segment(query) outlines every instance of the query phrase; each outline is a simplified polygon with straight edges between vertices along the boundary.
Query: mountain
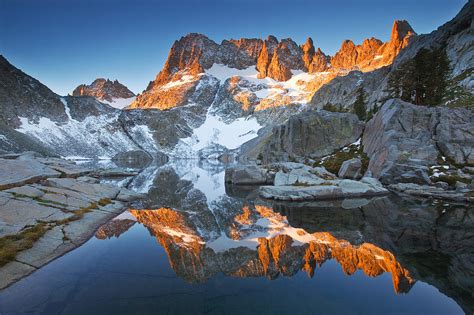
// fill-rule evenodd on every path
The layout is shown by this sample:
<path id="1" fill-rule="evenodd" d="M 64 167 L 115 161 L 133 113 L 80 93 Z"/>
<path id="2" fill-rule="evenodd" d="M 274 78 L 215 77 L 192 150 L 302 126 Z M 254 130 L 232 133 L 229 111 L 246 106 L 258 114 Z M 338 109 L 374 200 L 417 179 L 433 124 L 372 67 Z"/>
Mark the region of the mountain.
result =
<path id="1" fill-rule="evenodd" d="M 125 86 L 116 80 L 112 81 L 108 79 L 99 78 L 95 80 L 89 85 L 82 84 L 75 88 L 71 95 L 76 96 L 91 96 L 102 102 L 109 104 L 113 107 L 121 109 L 131 104 L 135 99 L 135 94 L 131 91 Z"/>
<path id="2" fill-rule="evenodd" d="M 131 104 L 129 108 L 150 108 L 167 109 L 193 103 L 192 96 L 197 90 L 211 81 L 216 84 L 213 79 L 218 79 L 220 87 L 226 89 L 238 107 L 245 112 L 259 111 L 271 107 L 303 103 L 309 101 L 313 93 L 325 83 L 338 76 L 343 75 L 352 70 L 370 71 L 391 64 L 397 54 L 415 37 L 415 33 L 407 21 L 395 21 L 393 27 L 390 41 L 385 43 L 375 38 L 367 39 L 359 46 L 348 40 L 344 41 L 339 51 L 332 58 L 323 53 L 320 48 L 316 49 L 310 37 L 303 45 L 299 45 L 289 38 L 280 40 L 270 35 L 265 40 L 255 39 L 225 40 L 218 44 L 201 34 L 191 33 L 176 41 L 171 48 L 166 62 L 163 68 L 142 94 Z"/>
<path id="3" fill-rule="evenodd" d="M 413 31 L 406 21 L 395 23 L 393 28 L 390 42 L 386 43 L 384 48 L 380 47 L 379 52 L 384 52 L 392 62 L 388 63 L 383 62 L 388 66 L 368 71 L 353 71 L 344 76 L 337 77 L 323 86 L 313 94 L 309 103 L 314 107 L 321 108 L 328 104 L 344 109 L 349 110 L 356 100 L 359 88 L 362 87 L 367 97 L 367 108 L 379 107 L 390 97 L 387 91 L 391 74 L 409 60 L 413 60 L 421 49 L 444 49 L 449 60 L 450 71 L 449 77 L 454 93 L 450 95 L 448 101 L 461 101 L 466 100 L 467 104 L 472 104 L 472 94 L 474 94 L 474 57 L 472 39 L 474 35 L 474 26 L 472 22 L 474 17 L 474 1 L 469 1 L 454 18 L 429 34 L 413 36 Z"/>
<path id="4" fill-rule="evenodd" d="M 112 157 L 120 152 L 145 149 L 150 152 L 156 152 L 155 142 L 146 126 L 133 124 L 126 127 L 122 120 L 127 120 L 121 116 L 122 111 L 115 109 L 88 96 L 59 96 L 37 80 L 29 76 L 13 66 L 2 55 L 0 57 L 0 150 L 9 151 L 35 150 L 50 155 L 85 157 Z"/>
<path id="5" fill-rule="evenodd" d="M 125 110 L 119 110 L 107 105 L 134 94 L 118 82 L 99 78 L 89 85 L 82 85 L 75 89 L 73 96 L 61 97 L 36 80 L 12 66 L 2 57 L 0 61 L 2 76 L 0 80 L 0 129 L 0 150 L 17 151 L 29 148 L 44 149 L 58 156 L 113 157 L 119 153 L 141 150 L 153 155 L 160 151 L 171 157 L 226 159 L 241 154 L 243 148 L 251 148 L 253 153 L 245 156 L 255 159 L 268 140 L 276 144 L 280 139 L 271 133 L 295 115 L 305 116 L 307 112 L 329 107 L 350 112 L 360 89 L 366 96 L 366 105 L 369 110 L 380 107 L 388 98 L 387 88 L 390 75 L 403 63 L 413 59 L 421 48 L 446 47 L 451 67 L 450 76 L 467 99 L 472 96 L 473 88 L 472 19 L 474 2 L 470 1 L 454 19 L 428 35 L 416 35 L 407 21 L 394 21 L 390 40 L 384 43 L 376 38 L 365 39 L 359 46 L 347 39 L 334 56 L 327 56 L 309 37 L 301 46 L 289 38 L 279 40 L 273 36 L 261 39 L 224 40 L 218 44 L 202 34 L 191 33 L 176 41 L 171 48 L 165 66 Z M 295 136 L 309 132 L 302 130 L 293 132 Z M 458 100 L 461 94 L 455 94 L 451 99 Z M 307 115 L 316 119 L 318 115 Z"/>

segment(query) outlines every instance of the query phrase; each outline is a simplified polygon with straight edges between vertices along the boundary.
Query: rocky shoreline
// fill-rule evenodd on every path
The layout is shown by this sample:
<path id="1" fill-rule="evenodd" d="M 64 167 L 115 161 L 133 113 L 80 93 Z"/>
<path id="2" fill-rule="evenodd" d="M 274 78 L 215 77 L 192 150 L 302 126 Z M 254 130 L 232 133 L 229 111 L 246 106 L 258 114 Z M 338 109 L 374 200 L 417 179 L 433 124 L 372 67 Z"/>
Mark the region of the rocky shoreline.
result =
<path id="1" fill-rule="evenodd" d="M 132 201 L 141 196 L 124 188 L 99 183 L 101 173 L 92 169 L 79 166 L 73 162 L 57 158 L 46 158 L 34 152 L 27 152 L 20 154 L 7 154 L 0 157 L 0 232 L 0 290 L 35 271 L 53 260 L 78 247 L 88 240 L 100 226 L 125 210 Z"/>

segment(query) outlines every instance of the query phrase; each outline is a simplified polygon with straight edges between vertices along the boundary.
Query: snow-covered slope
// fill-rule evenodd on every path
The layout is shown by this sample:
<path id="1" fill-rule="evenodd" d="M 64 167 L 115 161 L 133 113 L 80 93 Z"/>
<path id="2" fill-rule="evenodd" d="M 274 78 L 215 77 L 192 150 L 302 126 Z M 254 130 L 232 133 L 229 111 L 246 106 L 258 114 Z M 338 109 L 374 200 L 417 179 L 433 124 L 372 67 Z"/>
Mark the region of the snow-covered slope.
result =
<path id="1" fill-rule="evenodd" d="M 152 152 L 157 150 L 155 143 L 147 126 L 135 126 L 127 130 L 120 128 L 120 111 L 111 109 L 96 101 L 89 99 L 89 104 L 99 111 L 98 115 L 88 114 L 83 119 L 71 113 L 72 107 L 74 108 L 74 113 L 78 110 L 83 110 L 84 103 L 77 103 L 78 99 L 73 97 L 66 98 L 61 98 L 68 120 L 64 123 L 59 123 L 45 117 L 40 117 L 37 122 L 32 121 L 25 117 L 19 117 L 21 124 L 16 130 L 35 138 L 54 152 L 64 157 L 73 158 L 100 158 L 104 159 L 111 158 L 118 153 L 134 150 L 140 150 L 144 146 Z M 137 143 L 136 139 L 148 139 L 141 144 Z M 70 105 L 68 99 L 72 101 Z M 85 100 L 83 97 L 79 100 Z"/>
<path id="2" fill-rule="evenodd" d="M 130 105 L 136 98 L 134 95 L 133 97 L 127 98 L 112 98 L 112 100 L 110 101 L 104 100 L 101 102 L 103 102 L 113 107 L 118 109 L 122 109 Z"/>

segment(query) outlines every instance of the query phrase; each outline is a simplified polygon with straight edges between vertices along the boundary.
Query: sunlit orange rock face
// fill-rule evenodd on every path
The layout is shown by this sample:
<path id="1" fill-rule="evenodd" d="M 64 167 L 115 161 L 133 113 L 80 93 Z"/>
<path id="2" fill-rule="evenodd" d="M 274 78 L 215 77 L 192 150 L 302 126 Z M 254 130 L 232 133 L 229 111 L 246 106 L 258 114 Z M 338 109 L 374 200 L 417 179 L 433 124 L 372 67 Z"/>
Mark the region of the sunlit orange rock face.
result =
<path id="1" fill-rule="evenodd" d="M 331 60 L 331 67 L 335 69 L 341 69 L 348 70 L 357 69 L 363 71 L 370 71 L 391 64 L 402 48 L 407 46 L 415 33 L 407 21 L 400 21 L 396 20 L 393 25 L 390 41 L 385 43 L 375 38 L 365 39 L 361 45 L 355 45 L 352 41 L 348 40 L 344 41 L 340 49 Z"/>
<path id="2" fill-rule="evenodd" d="M 130 98 L 136 95 L 126 87 L 116 80 L 112 81 L 108 79 L 98 78 L 89 85 L 82 84 L 76 87 L 72 93 L 73 96 L 91 96 L 96 98 L 102 101 L 113 101 L 114 98 Z"/>
<path id="3" fill-rule="evenodd" d="M 376 277 L 385 272 L 391 273 L 394 289 L 397 293 L 408 292 L 415 282 L 410 276 L 409 272 L 399 264 L 393 254 L 367 242 L 356 246 L 343 239 L 338 239 L 326 232 L 308 233 L 302 229 L 296 229 L 289 226 L 285 217 L 275 212 L 269 207 L 258 205 L 254 206 L 246 205 L 239 214 L 235 215 L 231 226 L 229 239 L 233 240 L 232 246 L 215 251 L 211 244 L 214 238 L 209 238 L 201 234 L 213 235 L 196 228 L 186 212 L 165 208 L 153 210 L 130 210 L 131 214 L 152 233 L 167 252 L 171 266 L 179 276 L 191 282 L 202 282 L 221 272 L 227 275 L 242 277 L 259 277 L 263 276 L 273 279 L 280 275 L 291 276 L 303 269 L 310 277 L 314 275 L 316 268 L 332 258 L 340 264 L 345 274 L 350 275 L 360 270 L 369 277 Z M 266 237 L 252 237 L 252 231 L 266 232 Z M 248 245 L 253 241 L 254 247 Z"/>
<path id="4" fill-rule="evenodd" d="M 370 71 L 391 64 L 402 48 L 406 47 L 415 33 L 406 21 L 395 21 L 393 25 L 391 39 L 385 43 L 375 38 L 366 39 L 359 46 L 350 40 L 345 40 L 340 49 L 333 57 L 327 56 L 320 48 L 316 48 L 312 39 L 308 38 L 305 43 L 299 46 L 290 38 L 278 40 L 275 36 L 268 36 L 265 40 L 244 38 L 237 40 L 225 40 L 218 44 L 201 34 L 192 33 L 185 36 L 173 44 L 164 67 L 141 95 L 128 108 L 157 108 L 163 110 L 195 102 L 190 99 L 198 87 L 207 86 L 201 82 L 205 77 L 205 72 L 215 64 L 221 64 L 233 69 L 244 69 L 253 68 L 257 71 L 256 76 L 261 79 L 268 78 L 281 82 L 285 82 L 291 79 L 296 71 L 314 74 L 313 78 L 307 82 L 302 82 L 300 90 L 310 93 L 307 100 L 322 86 L 338 76 L 345 75 L 351 70 Z M 288 99 L 283 96 L 278 95 L 272 98 L 264 98 L 260 100 L 261 106 L 256 106 L 255 111 L 270 107 L 287 105 L 301 100 Z"/>

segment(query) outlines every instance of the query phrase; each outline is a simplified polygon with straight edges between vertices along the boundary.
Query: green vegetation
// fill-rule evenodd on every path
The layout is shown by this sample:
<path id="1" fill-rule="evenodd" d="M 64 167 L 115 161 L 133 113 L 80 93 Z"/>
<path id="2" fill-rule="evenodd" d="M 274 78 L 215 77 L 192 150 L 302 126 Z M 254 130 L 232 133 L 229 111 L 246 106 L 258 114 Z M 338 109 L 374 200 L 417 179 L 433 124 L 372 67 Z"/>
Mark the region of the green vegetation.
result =
<path id="1" fill-rule="evenodd" d="M 26 228 L 18 234 L 5 236 L 0 238 L 0 268 L 16 258 L 18 253 L 22 251 L 33 247 L 33 244 L 37 241 L 49 230 L 57 226 L 70 224 L 68 223 L 79 220 L 83 218 L 85 214 L 92 211 L 100 206 L 105 206 L 113 202 L 107 198 L 103 198 L 96 202 L 91 203 L 88 207 L 80 208 L 79 210 L 73 211 L 73 216 L 63 220 L 48 222 L 41 222 L 31 227 Z M 28 197 L 22 195 L 16 194 L 15 197 Z M 63 241 L 69 240 L 68 236 L 64 236 Z"/>
<path id="2" fill-rule="evenodd" d="M 388 84 L 388 91 L 391 97 L 398 98 L 411 103 L 419 105 L 426 105 L 433 106 L 443 104 L 446 99 L 448 88 L 448 77 L 450 72 L 449 63 L 445 49 L 441 48 L 430 50 L 422 48 L 418 52 L 414 58 L 409 60 L 404 63 L 391 73 Z"/>
<path id="3" fill-rule="evenodd" d="M 39 223 L 34 226 L 26 228 L 21 232 L 15 235 L 10 235 L 0 238 L 0 267 L 5 265 L 9 262 L 15 259 L 16 255 L 20 252 L 27 249 L 31 248 L 35 242 L 41 238 L 50 228 L 49 224 L 43 223 Z"/>
<path id="4" fill-rule="evenodd" d="M 462 87 L 460 85 L 461 81 L 465 80 L 468 77 L 474 74 L 474 68 L 469 68 L 462 73 L 455 77 L 450 80 L 449 79 L 447 92 L 445 97 L 446 99 L 446 103 L 450 108 L 461 107 L 465 107 L 473 109 L 474 107 L 474 95 L 467 91 Z"/>
<path id="5" fill-rule="evenodd" d="M 362 163 L 361 170 L 362 174 L 366 172 L 368 166 L 369 160 L 367 156 L 363 151 L 362 146 L 354 145 L 350 145 L 345 149 L 338 151 L 330 156 L 322 160 L 316 162 L 313 166 L 322 166 L 326 168 L 330 172 L 334 174 L 338 174 L 340 168 L 343 162 L 355 158 L 360 158 Z"/>
<path id="6" fill-rule="evenodd" d="M 367 109 L 365 101 L 364 93 L 364 89 L 361 85 L 358 90 L 358 95 L 356 100 L 354 104 L 353 105 L 353 109 L 354 113 L 358 116 L 359 120 L 364 121 L 366 120 L 367 116 Z"/>

